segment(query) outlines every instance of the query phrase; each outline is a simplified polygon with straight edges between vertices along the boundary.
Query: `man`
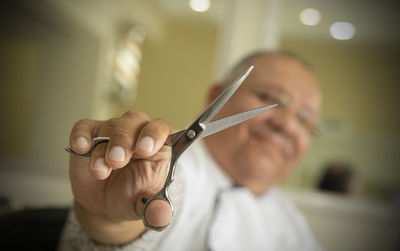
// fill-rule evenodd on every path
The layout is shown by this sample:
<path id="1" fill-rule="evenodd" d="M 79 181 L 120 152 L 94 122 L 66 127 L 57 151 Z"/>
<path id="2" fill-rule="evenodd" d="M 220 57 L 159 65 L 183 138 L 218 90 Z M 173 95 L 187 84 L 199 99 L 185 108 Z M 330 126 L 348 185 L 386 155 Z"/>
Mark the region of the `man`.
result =
<path id="1" fill-rule="evenodd" d="M 70 179 L 75 200 L 74 207 L 65 231 L 62 247 L 67 249 L 75 246 L 79 249 L 106 248 L 178 250 L 319 250 L 304 220 L 292 204 L 285 199 L 274 186 L 290 173 L 304 154 L 310 143 L 316 127 L 321 99 L 317 81 L 307 64 L 292 55 L 284 53 L 258 52 L 242 60 L 221 83 L 214 85 L 208 93 L 208 103 L 212 102 L 230 82 L 251 65 L 255 66 L 254 70 L 218 114 L 217 118 L 224 117 L 251 109 L 279 102 L 279 108 L 274 108 L 238 125 L 204 138 L 203 142 L 195 143 L 180 159 L 171 197 L 177 207 L 173 220 L 169 205 L 159 199 L 150 203 L 145 213 L 146 219 L 154 226 L 164 226 L 172 220 L 171 225 L 161 233 L 146 230 L 140 218 L 143 207 L 141 199 L 156 193 L 162 186 L 170 155 L 170 148 L 163 144 L 173 129 L 169 123 L 161 119 L 150 121 L 146 114 L 133 111 L 125 113 L 122 117 L 105 121 L 82 120 L 76 123 L 70 135 L 70 146 L 75 152 L 83 154 L 89 150 L 91 138 L 101 136 L 110 136 L 110 143 L 96 146 L 89 161 L 70 156 Z"/>

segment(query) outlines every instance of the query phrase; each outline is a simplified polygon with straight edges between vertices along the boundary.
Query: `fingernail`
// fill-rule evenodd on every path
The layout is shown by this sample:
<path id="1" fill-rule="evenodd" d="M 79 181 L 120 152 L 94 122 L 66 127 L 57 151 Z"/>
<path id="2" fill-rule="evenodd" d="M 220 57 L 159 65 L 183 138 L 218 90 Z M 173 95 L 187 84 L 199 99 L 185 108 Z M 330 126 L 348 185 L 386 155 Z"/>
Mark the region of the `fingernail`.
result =
<path id="1" fill-rule="evenodd" d="M 76 142 L 75 142 L 77 147 L 82 148 L 87 148 L 89 144 L 88 140 L 84 137 L 80 136 L 82 137 L 78 137 L 76 140 Z"/>
<path id="2" fill-rule="evenodd" d="M 108 174 L 108 169 L 105 163 L 105 162 L 104 158 L 98 158 L 95 162 L 92 168 L 95 170 L 106 174 L 107 172 Z"/>
<path id="3" fill-rule="evenodd" d="M 114 146 L 110 151 L 108 157 L 110 160 L 114 161 L 121 162 L 125 160 L 125 153 L 124 149 L 120 146 Z"/>
<path id="4" fill-rule="evenodd" d="M 148 136 L 145 136 L 145 138 L 144 136 L 140 142 L 139 141 L 138 148 L 144 152 L 145 152 L 149 153 L 153 151 L 154 146 L 154 142 L 152 138 Z"/>

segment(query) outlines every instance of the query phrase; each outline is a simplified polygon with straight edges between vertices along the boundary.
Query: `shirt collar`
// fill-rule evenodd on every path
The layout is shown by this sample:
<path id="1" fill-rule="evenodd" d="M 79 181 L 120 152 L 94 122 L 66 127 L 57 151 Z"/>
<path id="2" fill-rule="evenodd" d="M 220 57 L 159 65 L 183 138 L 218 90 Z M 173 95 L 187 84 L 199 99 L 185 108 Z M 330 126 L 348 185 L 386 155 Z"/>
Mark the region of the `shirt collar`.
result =
<path id="1" fill-rule="evenodd" d="M 206 145 L 203 140 L 199 140 L 196 147 L 198 152 L 202 158 L 205 162 L 205 166 L 207 167 L 207 170 L 210 174 L 210 176 L 217 185 L 217 186 L 221 188 L 226 187 L 232 187 L 234 183 L 231 177 L 228 176 L 228 175 L 219 165 L 213 158 L 210 153 Z"/>

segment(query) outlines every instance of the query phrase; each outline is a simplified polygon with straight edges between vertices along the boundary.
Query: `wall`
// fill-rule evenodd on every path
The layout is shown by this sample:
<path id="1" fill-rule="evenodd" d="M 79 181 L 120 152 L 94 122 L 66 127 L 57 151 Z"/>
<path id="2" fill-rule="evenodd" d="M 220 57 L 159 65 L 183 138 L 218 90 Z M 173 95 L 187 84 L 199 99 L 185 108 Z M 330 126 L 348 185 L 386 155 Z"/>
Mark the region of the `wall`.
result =
<path id="1" fill-rule="evenodd" d="M 63 149 L 64 145 L 68 144 L 69 131 L 76 120 L 90 116 L 91 108 L 92 91 L 96 67 L 98 43 L 94 37 L 81 27 L 71 22 L 67 18 L 48 6 L 44 8 L 34 7 L 18 1 L 5 4 L 1 12 L 1 27 L 0 48 L 1 52 L 0 95 L 1 108 L 0 175 L 0 196 L 7 196 L 31 205 L 40 204 L 69 203 L 72 197 L 69 190 L 68 179 L 68 155 Z M 59 184 L 62 188 L 49 185 L 53 183 Z M 59 180 L 54 183 L 53 179 Z"/>
<path id="2" fill-rule="evenodd" d="M 214 68 L 214 50 L 216 42 L 216 25 L 211 23 L 201 23 L 195 20 L 181 20 L 177 18 L 170 17 L 165 25 L 166 31 L 162 41 L 146 40 L 143 47 L 143 52 L 142 71 L 140 75 L 137 100 L 133 108 L 139 110 L 144 111 L 149 114 L 151 118 L 155 118 L 160 117 L 168 120 L 178 129 L 188 125 L 201 112 L 204 107 L 205 102 L 204 98 L 208 87 L 213 83 L 211 78 Z M 117 116 L 124 112 L 126 108 L 117 108 L 115 114 Z"/>

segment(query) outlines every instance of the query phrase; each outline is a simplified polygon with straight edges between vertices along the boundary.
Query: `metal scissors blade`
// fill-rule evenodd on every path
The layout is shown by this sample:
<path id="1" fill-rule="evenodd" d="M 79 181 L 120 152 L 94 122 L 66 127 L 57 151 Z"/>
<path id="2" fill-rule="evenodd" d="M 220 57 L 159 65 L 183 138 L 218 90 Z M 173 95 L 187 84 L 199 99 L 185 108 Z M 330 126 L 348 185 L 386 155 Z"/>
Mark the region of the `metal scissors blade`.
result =
<path id="1" fill-rule="evenodd" d="M 212 119 L 219 111 L 223 106 L 230 98 L 240 86 L 250 73 L 253 70 L 254 66 L 250 66 L 246 72 L 239 77 L 229 86 L 215 99 L 199 117 L 198 121 L 200 122 L 198 123 L 206 123 L 211 121 Z"/>
<path id="2" fill-rule="evenodd" d="M 279 105 L 277 104 L 272 104 L 274 105 L 270 105 L 257 108 L 240 113 L 230 116 L 205 124 L 205 129 L 200 136 L 202 138 L 210 135 L 230 127 L 240 123 L 249 119 L 267 110 L 275 107 Z"/>

